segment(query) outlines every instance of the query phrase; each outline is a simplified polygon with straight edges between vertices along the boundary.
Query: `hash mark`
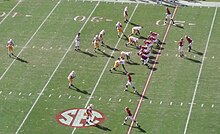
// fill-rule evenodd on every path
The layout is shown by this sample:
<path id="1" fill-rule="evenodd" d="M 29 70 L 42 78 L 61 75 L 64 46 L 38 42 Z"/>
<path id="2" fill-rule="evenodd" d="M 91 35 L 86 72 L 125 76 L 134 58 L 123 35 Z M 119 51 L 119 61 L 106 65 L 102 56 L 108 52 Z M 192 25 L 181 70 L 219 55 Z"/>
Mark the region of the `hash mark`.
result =
<path id="1" fill-rule="evenodd" d="M 13 93 L 11 92 L 9 92 L 9 95 Z"/>
<path id="2" fill-rule="evenodd" d="M 22 94 L 20 91 L 19 96 Z"/>
<path id="3" fill-rule="evenodd" d="M 111 98 L 108 100 L 111 101 Z"/>
<path id="4" fill-rule="evenodd" d="M 205 104 L 201 104 L 201 107 L 205 106 L 203 105 Z"/>
<path id="5" fill-rule="evenodd" d="M 80 95 L 78 99 L 81 99 L 81 97 Z"/>

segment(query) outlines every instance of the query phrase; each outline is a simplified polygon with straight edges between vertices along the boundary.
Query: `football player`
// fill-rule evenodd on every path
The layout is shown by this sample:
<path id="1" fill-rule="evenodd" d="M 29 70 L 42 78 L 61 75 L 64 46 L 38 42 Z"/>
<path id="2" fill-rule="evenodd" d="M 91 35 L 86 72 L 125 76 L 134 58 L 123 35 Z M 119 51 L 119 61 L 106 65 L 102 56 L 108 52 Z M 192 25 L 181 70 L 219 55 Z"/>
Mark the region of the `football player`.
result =
<path id="1" fill-rule="evenodd" d="M 185 37 L 188 43 L 188 52 L 190 52 L 192 48 L 192 45 L 193 41 L 187 34 Z"/>
<path id="2" fill-rule="evenodd" d="M 9 57 L 15 56 L 13 52 L 14 51 L 14 47 L 15 45 L 13 40 L 11 39 L 10 38 L 7 42 L 7 45 L 6 45 L 8 52 Z"/>
<path id="3" fill-rule="evenodd" d="M 160 37 L 159 36 L 159 34 L 155 32 L 151 31 L 150 30 L 150 35 L 151 35 L 156 38 Z"/>
<path id="4" fill-rule="evenodd" d="M 118 21 L 116 24 L 116 28 L 118 35 L 118 39 L 120 37 L 120 33 L 124 33 L 123 32 L 122 24 Z"/>
<path id="5" fill-rule="evenodd" d="M 129 52 L 121 51 L 121 58 L 124 59 L 125 59 L 126 56 L 127 61 L 131 61 L 131 60 L 130 56 L 132 52 Z"/>
<path id="6" fill-rule="evenodd" d="M 172 24 L 175 24 L 173 18 L 172 20 L 172 15 L 168 7 L 166 7 L 166 16 L 164 22 L 164 24 L 170 24 L 170 21 L 172 21 Z"/>
<path id="7" fill-rule="evenodd" d="M 100 51 L 99 46 L 100 48 L 100 40 L 98 35 L 96 35 L 93 39 L 92 43 L 94 47 L 94 51 L 96 52 L 96 49 Z"/>
<path id="8" fill-rule="evenodd" d="M 180 57 L 183 57 L 184 55 L 183 47 L 184 45 L 184 39 L 182 37 L 179 42 L 178 41 L 179 47 L 178 48 Z"/>
<path id="9" fill-rule="evenodd" d="M 104 45 L 104 41 L 103 41 L 105 33 L 105 30 L 104 29 L 100 31 L 99 35 L 99 39 L 101 43 L 101 45 Z"/>
<path id="10" fill-rule="evenodd" d="M 124 45 L 128 46 L 126 45 L 132 44 L 136 46 L 137 48 L 138 44 L 138 38 L 134 37 L 129 35 L 128 42 Z"/>
<path id="11" fill-rule="evenodd" d="M 109 70 L 111 74 L 112 72 L 112 70 L 117 71 L 116 68 L 118 68 L 121 64 L 125 72 L 127 72 L 124 66 L 125 63 L 124 58 L 118 58 L 115 62 L 113 67 Z"/>
<path id="12" fill-rule="evenodd" d="M 73 83 L 73 81 L 76 76 L 76 75 L 74 71 L 71 71 L 68 76 L 67 78 L 68 80 L 68 84 L 70 89 L 74 86 Z"/>
<path id="13" fill-rule="evenodd" d="M 125 125 L 128 119 L 132 120 L 133 122 L 134 120 L 134 124 L 135 123 L 137 127 L 141 127 L 140 126 L 138 123 L 133 117 L 129 108 L 127 107 L 125 107 L 125 111 L 127 115 L 125 118 L 123 123 L 121 124 L 124 125 Z"/>
<path id="14" fill-rule="evenodd" d="M 80 33 L 78 33 L 75 38 L 75 49 L 76 51 L 81 49 L 79 47 L 80 45 Z"/>
<path id="15" fill-rule="evenodd" d="M 93 116 L 92 112 L 93 106 L 94 108 L 93 104 L 90 104 L 86 109 L 86 113 L 85 111 L 86 117 L 86 124 L 89 124 L 90 121 L 92 123 L 93 122 L 92 119 L 92 114 Z"/>
<path id="16" fill-rule="evenodd" d="M 126 75 L 128 79 L 126 85 L 125 84 L 126 87 L 124 91 L 127 91 L 128 87 L 129 84 L 133 89 L 135 94 L 136 92 L 137 94 L 137 89 L 135 88 L 133 83 L 132 80 L 130 73 L 127 72 Z"/>
<path id="17" fill-rule="evenodd" d="M 127 5 L 124 9 L 124 22 L 127 23 L 128 21 L 128 9 Z"/>
<path id="18" fill-rule="evenodd" d="M 134 26 L 132 29 L 132 34 L 131 35 L 135 34 L 136 35 L 140 35 L 140 31 L 142 28 L 142 26 Z"/>

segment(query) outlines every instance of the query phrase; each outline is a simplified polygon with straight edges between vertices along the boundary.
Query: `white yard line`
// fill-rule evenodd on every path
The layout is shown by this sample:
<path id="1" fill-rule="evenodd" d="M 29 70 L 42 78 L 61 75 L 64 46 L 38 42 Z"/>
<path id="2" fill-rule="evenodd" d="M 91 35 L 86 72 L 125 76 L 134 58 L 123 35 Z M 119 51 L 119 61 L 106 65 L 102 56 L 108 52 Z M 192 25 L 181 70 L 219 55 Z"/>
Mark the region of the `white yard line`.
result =
<path id="1" fill-rule="evenodd" d="M 95 85 L 95 87 L 94 87 L 92 92 L 84 108 L 86 108 L 90 102 L 91 99 L 96 90 L 97 87 L 106 69 L 111 59 L 111 58 L 113 55 L 115 51 L 116 50 L 113 50 L 104 67 Z M 138 2 L 136 6 L 135 7 L 135 8 L 132 13 L 129 20 L 130 21 L 134 14 L 139 4 Z M 118 48 L 117 47 L 123 35 L 121 33 L 121 35 L 116 44 L 114 48 Z M 129 23 L 127 23 L 125 27 L 123 33 L 125 31 Z M 74 134 L 74 133 L 76 129 L 75 127 L 72 132 L 72 134 Z"/>
<path id="2" fill-rule="evenodd" d="M 47 86 L 51 80 L 58 69 L 63 61 L 67 54 L 70 50 L 71 49 L 75 39 L 74 39 L 69 47 L 61 59 L 57 66 L 53 72 L 45 85 L 38 96 L 34 102 L 32 106 L 26 115 L 19 127 L 16 132 L 16 134 L 18 133 L 28 117 L 37 103 L 41 96 L 45 90 Z M 93 13 L 99 4 L 101 2 L 98 2 L 91 13 L 90 14 L 88 18 L 87 19 L 84 24 L 79 31 L 80 32 L 81 32 L 87 23 L 88 21 L 91 17 Z M 57 7 L 61 0 L 57 3 L 56 7 Z"/>
<path id="3" fill-rule="evenodd" d="M 187 130 L 190 118 L 191 115 L 194 102 L 197 91 L 200 78 L 203 67 L 203 65 L 206 55 L 207 50 L 209 43 L 209 42 L 211 35 L 214 23 L 216 16 L 217 11 L 217 7 L 216 7 L 212 22 L 208 37 L 206 44 L 205 50 L 204 53 L 202 60 L 202 61 L 199 72 L 197 79 L 196 85 L 194 91 L 190 107 L 187 119 L 185 126 L 184 133 L 185 134 L 187 133 Z"/>
<path id="4" fill-rule="evenodd" d="M 55 6 L 48 15 L 38 28 L 26 44 L 25 47 L 27 45 L 36 34 L 42 26 L 53 12 L 57 7 L 60 3 L 61 1 L 62 0 L 58 1 L 56 5 Z M 37 102 L 40 96 L 42 95 L 43 91 L 42 89 L 42 91 L 39 95 L 38 97 L 35 101 L 31 108 L 27 114 L 18 128 L 16 132 L 16 134 L 18 133 L 26 120 L 28 116 Z M 13 61 L 9 67 L 7 69 L 8 71 L 9 69 L 14 62 L 16 60 L 13 60 Z M 0 81 L 2 79 L 4 75 L 7 71 L 5 71 L 5 73 L 1 76 Z M 22 49 L 19 54 L 24 50 Z M 51 78 L 50 76 L 50 78 L 49 81 Z"/>
<path id="5" fill-rule="evenodd" d="M 27 42 L 25 45 L 18 54 L 17 57 L 19 57 L 19 56 L 27 46 L 37 33 L 40 29 L 50 16 L 60 3 L 62 1 L 60 0 L 55 6 L 44 20 L 37 29 L 31 37 Z M 3 74 L 1 75 L 0 80 L 1 82 L 2 79 L 11 67 L 14 63 L 16 60 L 15 58 L 7 68 Z"/>
<path id="6" fill-rule="evenodd" d="M 2 20 L 0 23 L 0 26 L 4 21 L 10 14 L 21 2 L 23 0 L 19 0 L 17 3 L 8 13 Z"/>

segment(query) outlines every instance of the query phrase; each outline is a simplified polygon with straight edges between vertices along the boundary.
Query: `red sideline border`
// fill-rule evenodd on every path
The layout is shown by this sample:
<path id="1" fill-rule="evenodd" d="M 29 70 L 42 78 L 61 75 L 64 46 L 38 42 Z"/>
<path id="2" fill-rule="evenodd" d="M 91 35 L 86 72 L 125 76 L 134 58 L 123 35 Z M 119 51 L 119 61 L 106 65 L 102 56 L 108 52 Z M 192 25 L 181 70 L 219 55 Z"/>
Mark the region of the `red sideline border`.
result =
<path id="1" fill-rule="evenodd" d="M 134 120 L 136 120 L 138 113 L 139 109 L 140 109 L 142 102 L 146 93 L 149 83 L 154 71 L 153 71 L 156 66 L 156 64 L 154 63 L 151 70 L 146 82 L 144 89 L 142 92 L 141 97 L 137 106 L 135 110 L 134 117 L 133 116 Z M 165 42 L 166 38 L 171 26 L 171 22 L 173 21 L 170 21 L 170 24 L 168 26 L 163 39 L 162 42 Z M 157 55 L 156 56 L 155 62 L 159 60 L 159 56 L 160 56 L 163 45 L 162 43 L 161 45 Z M 127 131 L 127 134 L 130 134 L 132 130 L 134 123 L 134 122 L 133 120 L 130 124 L 130 125 Z M 176 13 L 178 6 L 176 6 L 174 10 L 174 12 L 172 18 L 173 19 Z"/>

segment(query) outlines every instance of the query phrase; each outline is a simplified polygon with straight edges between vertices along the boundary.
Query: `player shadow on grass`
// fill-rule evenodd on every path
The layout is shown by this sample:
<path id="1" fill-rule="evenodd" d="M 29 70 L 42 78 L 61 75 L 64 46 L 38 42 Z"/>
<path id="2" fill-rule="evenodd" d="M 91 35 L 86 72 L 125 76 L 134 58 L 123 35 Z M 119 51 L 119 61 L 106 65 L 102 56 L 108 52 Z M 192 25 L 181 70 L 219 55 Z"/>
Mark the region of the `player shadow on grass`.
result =
<path id="1" fill-rule="evenodd" d="M 93 57 L 97 57 L 97 56 L 87 51 L 79 50 L 77 52 L 88 55 L 88 56 Z"/>
<path id="2" fill-rule="evenodd" d="M 118 51 L 119 51 L 119 49 L 111 47 L 108 45 L 104 44 L 103 47 L 105 47 L 111 50 Z"/>
<path id="3" fill-rule="evenodd" d="M 133 90 L 129 90 L 125 91 L 128 92 L 132 94 L 138 95 L 139 97 L 143 97 L 145 99 L 149 99 L 145 96 L 144 96 L 138 92 L 136 93 L 133 92 Z"/>
<path id="4" fill-rule="evenodd" d="M 121 39 L 126 40 L 124 41 L 128 41 L 128 38 L 124 33 Z"/>
<path id="5" fill-rule="evenodd" d="M 175 24 L 175 26 L 173 23 L 173 27 L 174 26 L 178 28 L 184 29 L 184 26 L 183 26 L 179 24 Z M 174 22 L 175 22 L 175 21 L 174 20 Z"/>
<path id="6" fill-rule="evenodd" d="M 130 22 L 128 23 L 134 26 L 142 26 L 133 22 Z"/>
<path id="7" fill-rule="evenodd" d="M 131 61 L 126 61 L 127 64 L 132 65 L 140 65 L 140 64 L 133 61 L 129 62 Z"/>
<path id="8" fill-rule="evenodd" d="M 96 51 L 97 54 L 99 54 L 103 55 L 107 57 L 113 58 L 114 60 L 114 56 L 112 56 L 108 54 L 101 50 Z"/>
<path id="9" fill-rule="evenodd" d="M 203 53 L 193 49 L 191 49 L 191 52 L 199 55 L 203 56 Z"/>
<path id="10" fill-rule="evenodd" d="M 193 59 L 188 57 L 185 57 L 183 58 L 193 62 L 198 63 L 200 63 L 201 65 L 202 62 L 198 60 Z"/>
<path id="11" fill-rule="evenodd" d="M 135 128 L 139 130 L 140 132 L 145 133 L 146 133 L 146 129 L 145 131 L 141 126 L 139 127 L 133 126 L 133 128 Z M 124 125 L 130 127 L 130 123 L 129 125 L 127 124 Z"/>
<path id="12" fill-rule="evenodd" d="M 79 88 L 74 85 L 69 89 L 74 90 L 83 94 L 87 95 L 91 95 L 91 94 L 84 90 L 79 89 Z"/>
<path id="13" fill-rule="evenodd" d="M 147 37 L 141 36 L 137 38 L 141 39 L 149 39 Z"/>
<path id="14" fill-rule="evenodd" d="M 29 62 L 23 59 L 16 56 L 14 57 L 12 57 L 12 58 L 24 63 L 29 63 Z"/>
<path id="15" fill-rule="evenodd" d="M 94 127 L 96 127 L 104 131 L 110 131 L 112 130 L 104 126 L 98 124 Z"/>

